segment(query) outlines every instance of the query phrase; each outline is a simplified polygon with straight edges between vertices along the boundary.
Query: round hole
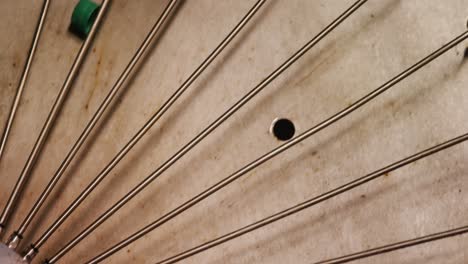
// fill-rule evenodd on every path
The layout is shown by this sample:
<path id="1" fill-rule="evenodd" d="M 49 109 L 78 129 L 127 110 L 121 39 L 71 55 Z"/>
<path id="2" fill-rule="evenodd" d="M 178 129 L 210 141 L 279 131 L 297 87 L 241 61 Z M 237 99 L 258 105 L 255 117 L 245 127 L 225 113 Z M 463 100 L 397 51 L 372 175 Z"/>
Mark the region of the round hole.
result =
<path id="1" fill-rule="evenodd" d="M 285 141 L 290 139 L 294 136 L 295 132 L 295 127 L 293 123 L 293 122 L 288 119 L 282 118 L 278 119 L 277 119 L 273 122 L 271 130 L 274 136 L 278 139 L 282 141 Z"/>

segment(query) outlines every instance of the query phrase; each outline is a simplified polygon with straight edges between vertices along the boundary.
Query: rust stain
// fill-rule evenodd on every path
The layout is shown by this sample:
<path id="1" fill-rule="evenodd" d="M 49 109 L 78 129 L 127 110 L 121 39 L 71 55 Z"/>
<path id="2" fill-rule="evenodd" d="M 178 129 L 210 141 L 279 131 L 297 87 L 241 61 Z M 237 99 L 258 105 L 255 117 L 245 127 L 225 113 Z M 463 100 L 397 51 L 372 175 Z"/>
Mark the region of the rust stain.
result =
<path id="1" fill-rule="evenodd" d="M 89 109 L 89 106 L 91 99 L 92 98 L 94 93 L 95 87 L 91 88 L 91 90 L 87 100 L 86 99 L 86 103 L 84 107 L 86 111 L 87 110 Z"/>
<path id="2" fill-rule="evenodd" d="M 10 96 L 13 96 L 13 86 L 12 82 L 8 82 L 8 80 L 0 80 L 0 98 L 6 98 Z M 2 100 L 2 102 L 9 102 L 10 99 L 6 100 Z M 6 88 L 6 89 L 4 88 L 5 86 Z"/>
<path id="3" fill-rule="evenodd" d="M 319 57 L 319 62 L 315 64 L 307 74 L 303 77 L 293 84 L 294 87 L 303 83 L 310 78 L 312 74 L 313 74 L 323 65 L 330 61 L 331 58 L 336 54 L 335 51 L 335 47 L 332 47 L 330 52 L 327 53 L 327 55 L 323 56 L 322 55 L 320 59 Z"/>
<path id="4" fill-rule="evenodd" d="M 98 58 L 96 68 L 94 75 L 94 84 L 93 84 L 84 106 L 85 110 L 88 110 L 92 99 L 95 93 L 96 88 L 100 85 L 101 68 L 103 57 L 103 52 L 101 52 L 105 49 L 99 49 L 98 56 Z M 92 52 L 95 53 L 97 52 L 96 48 L 93 48 Z"/>
<path id="5" fill-rule="evenodd" d="M 21 63 L 22 57 L 19 52 L 15 52 L 13 59 L 12 66 L 15 70 L 20 63 Z"/>

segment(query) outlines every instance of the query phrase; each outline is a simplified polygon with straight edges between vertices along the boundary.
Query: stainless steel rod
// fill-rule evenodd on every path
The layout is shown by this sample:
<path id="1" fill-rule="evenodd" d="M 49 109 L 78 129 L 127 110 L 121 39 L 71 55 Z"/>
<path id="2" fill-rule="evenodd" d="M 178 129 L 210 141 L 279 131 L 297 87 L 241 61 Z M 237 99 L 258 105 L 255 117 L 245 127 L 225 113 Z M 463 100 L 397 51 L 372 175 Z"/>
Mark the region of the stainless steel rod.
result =
<path id="1" fill-rule="evenodd" d="M 51 130 L 66 98 L 68 92 L 72 86 L 75 79 L 90 47 L 96 33 L 99 25 L 103 17 L 104 12 L 107 8 L 109 0 L 104 0 L 101 9 L 89 34 L 80 49 L 75 59 L 63 85 L 60 90 L 58 95 L 48 116 L 23 169 L 17 181 L 11 194 L 0 218 L 0 225 L 6 226 L 9 216 L 13 211 L 16 203 L 23 190 L 25 184 L 29 178 L 38 156 L 39 156 Z"/>
<path id="2" fill-rule="evenodd" d="M 309 50 L 318 43 L 334 29 L 366 2 L 368 0 L 358 0 L 323 30 L 285 62 L 262 81 L 248 93 L 239 101 L 230 108 L 181 149 L 155 171 L 139 184 L 83 231 L 71 241 L 49 260 L 49 263 L 54 263 L 94 230 L 129 201 L 145 188 L 182 157 L 231 116 L 251 99 L 266 87 L 270 83 Z"/>
<path id="3" fill-rule="evenodd" d="M 19 104 L 29 75 L 31 67 L 37 48 L 38 44 L 42 31 L 49 8 L 50 4 L 50 0 L 45 0 L 43 4 L 42 8 L 36 28 L 34 34 L 32 43 L 29 50 L 26 62 L 16 92 L 13 103 L 10 110 L 4 129 L 2 136 L 0 140 L 0 161 L 1 161 L 6 145 L 9 135 L 10 131 L 12 127 Z M 0 234 L 1 232 L 1 226 L 0 228 Z"/>
<path id="4" fill-rule="evenodd" d="M 86 126 L 84 130 L 67 155 L 56 172 L 55 173 L 19 227 L 11 236 L 6 244 L 11 248 L 15 248 L 22 239 L 23 235 L 31 222 L 42 206 L 57 183 L 63 175 L 73 159 L 76 155 L 88 137 L 115 97 L 119 92 L 134 71 L 135 67 L 143 57 L 145 53 L 149 48 L 167 20 L 179 0 L 171 0 L 159 18 L 154 25 L 149 34 L 145 39 L 118 79 L 93 116 Z"/>
<path id="5" fill-rule="evenodd" d="M 248 23 L 251 19 L 263 5 L 267 0 L 258 0 L 256 3 L 244 17 L 203 62 L 175 92 L 151 118 L 137 133 L 99 174 L 72 203 L 54 224 L 47 231 L 36 244 L 31 245 L 29 252 L 34 252 L 38 250 L 38 247 L 48 239 L 53 233 L 66 219 L 86 198 L 110 172 L 118 163 L 139 141 L 149 130 L 170 108 L 194 82 L 214 60 L 231 42 Z"/>
<path id="6" fill-rule="evenodd" d="M 159 262 L 156 264 L 168 264 L 175 263 L 207 250 L 248 233 L 275 222 L 335 197 L 371 181 L 379 178 L 389 173 L 414 162 L 461 143 L 468 140 L 468 132 L 466 134 L 443 143 L 432 147 L 394 163 L 343 185 L 301 203 L 251 224 L 222 236 L 207 242 L 188 250 Z"/>
<path id="7" fill-rule="evenodd" d="M 468 226 L 462 227 L 421 237 L 408 240 L 391 244 L 384 246 L 371 249 L 348 255 L 323 261 L 317 262 L 314 264 L 334 264 L 347 263 L 352 261 L 369 257 L 386 253 L 410 247 L 416 246 L 422 244 L 460 235 L 468 233 Z"/>
<path id="8" fill-rule="evenodd" d="M 242 168 L 199 194 L 160 218 L 147 226 L 128 237 L 116 245 L 107 250 L 97 259 L 88 263 L 97 263 L 152 231 L 203 200 L 246 174 L 257 167 L 288 149 L 329 126 L 356 110 L 395 85 L 430 62 L 446 52 L 467 38 L 468 38 L 468 30 L 442 47 L 401 73 L 375 90 L 360 99 L 331 117 L 325 120 L 284 144 L 276 148 L 250 163 Z M 83 234 L 89 234 L 90 230 L 94 230 L 103 219 L 110 216 L 110 212 L 125 202 L 125 196 L 117 205 L 109 210 L 100 218 L 95 222 L 89 226 L 72 241 L 73 242 L 83 238 Z M 134 195 L 137 186 L 129 195 Z"/>

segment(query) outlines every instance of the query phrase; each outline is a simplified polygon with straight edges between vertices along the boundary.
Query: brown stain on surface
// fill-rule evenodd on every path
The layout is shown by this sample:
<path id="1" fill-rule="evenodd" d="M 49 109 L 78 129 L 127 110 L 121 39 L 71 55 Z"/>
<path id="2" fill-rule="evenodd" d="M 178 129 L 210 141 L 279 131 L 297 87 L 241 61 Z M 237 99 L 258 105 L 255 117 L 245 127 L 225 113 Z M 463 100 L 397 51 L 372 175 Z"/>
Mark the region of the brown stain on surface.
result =
<path id="1" fill-rule="evenodd" d="M 85 110 L 88 110 L 92 99 L 95 94 L 96 89 L 103 83 L 104 86 L 107 87 L 109 83 L 109 80 L 102 80 L 102 71 L 106 72 L 106 71 L 110 72 L 113 67 L 114 63 L 114 59 L 110 58 L 108 63 L 104 66 L 103 62 L 105 57 L 105 52 L 103 52 L 107 49 L 105 44 L 102 44 L 102 47 L 98 48 L 94 47 L 92 50 L 93 56 L 97 56 L 98 58 L 97 62 L 96 63 L 96 68 L 94 74 L 94 82 L 87 98 L 84 106 Z"/>
<path id="2" fill-rule="evenodd" d="M 2 100 L 1 103 L 7 103 L 9 104 L 11 100 L 12 100 L 15 93 L 14 90 L 13 84 L 10 80 L 2 79 L 4 80 L 0 80 L 0 97 L 3 98 L 9 98 L 6 100 Z"/>
<path id="3" fill-rule="evenodd" d="M 396 104 L 396 102 L 392 100 L 393 101 L 389 101 L 387 105 L 388 105 L 389 108 L 394 108 Z"/>
<path id="4" fill-rule="evenodd" d="M 310 71 L 303 77 L 293 84 L 293 86 L 297 86 L 303 83 L 309 79 L 316 71 L 320 69 L 321 66 L 327 63 L 333 58 L 336 56 L 335 47 L 334 47 L 330 50 L 332 51 L 327 52 L 326 55 L 320 57 L 318 62 L 313 66 L 312 66 Z"/>
<path id="5" fill-rule="evenodd" d="M 96 69 L 94 75 L 94 83 L 86 100 L 86 102 L 84 107 L 87 111 L 89 108 L 89 106 L 92 99 L 94 95 L 96 88 L 99 86 L 100 82 L 101 69 L 102 61 L 102 53 L 100 53 L 98 59 Z M 93 52 L 95 52 L 95 49 L 93 49 Z"/>

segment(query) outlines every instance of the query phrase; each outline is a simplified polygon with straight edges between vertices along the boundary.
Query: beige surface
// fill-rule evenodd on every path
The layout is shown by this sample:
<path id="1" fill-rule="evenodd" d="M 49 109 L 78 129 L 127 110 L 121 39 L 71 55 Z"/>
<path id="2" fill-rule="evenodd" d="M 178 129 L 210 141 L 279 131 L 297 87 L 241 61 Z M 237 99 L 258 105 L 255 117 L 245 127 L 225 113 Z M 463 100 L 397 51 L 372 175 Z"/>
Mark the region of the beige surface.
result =
<path id="1" fill-rule="evenodd" d="M 64 258 L 60 263 L 79 263 L 97 254 L 272 148 L 281 144 L 267 131 L 275 117 L 290 117 L 301 132 L 351 103 L 465 30 L 468 0 L 372 0 L 206 140 Z M 106 263 L 152 263 L 302 201 L 427 147 L 468 131 L 468 67 L 462 60 L 466 44 L 459 46 L 356 113 L 271 161 L 109 259 Z M 193 257 L 183 263 L 306 263 L 468 224 L 468 144 L 463 144 L 402 169 L 386 177 L 282 221 Z M 132 152 L 47 244 L 37 259 L 48 257 L 101 213 L 267 75 L 353 2 L 340 0 L 294 1 L 269 1 L 248 27 Z M 82 151 L 26 237 L 25 243 L 39 235 L 113 156 L 134 133 L 223 38 L 255 1 L 190 0 L 184 3 L 141 69 Z M 18 225 L 132 55 L 167 1 L 142 0 L 136 1 L 115 0 L 80 75 L 64 107 L 17 211 L 8 234 Z M 75 1 L 56 1 L 52 4 L 38 52 L 4 159 L 0 164 L 0 207 L 4 205 L 79 47 L 81 42 L 66 31 Z M 0 6 L 0 122 L 4 123 L 26 55 L 42 1 L 1 0 Z M 358 263 L 467 263 L 468 239 L 466 235 L 365 260 Z"/>

